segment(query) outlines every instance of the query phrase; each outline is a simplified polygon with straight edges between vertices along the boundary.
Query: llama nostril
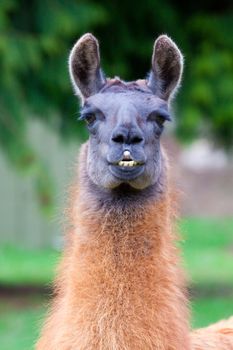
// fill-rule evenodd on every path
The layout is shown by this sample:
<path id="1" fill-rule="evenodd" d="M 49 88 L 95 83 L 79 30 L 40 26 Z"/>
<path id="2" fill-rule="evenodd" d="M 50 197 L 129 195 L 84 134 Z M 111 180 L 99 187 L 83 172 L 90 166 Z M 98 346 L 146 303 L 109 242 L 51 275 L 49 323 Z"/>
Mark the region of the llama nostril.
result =
<path id="1" fill-rule="evenodd" d="M 127 144 L 129 145 L 134 144 L 138 144 L 143 142 L 143 138 L 140 132 L 138 132 L 134 130 L 129 130 L 125 128 L 126 129 L 119 129 L 115 132 L 113 133 L 112 137 L 112 141 L 119 144 Z"/>
<path id="2" fill-rule="evenodd" d="M 125 137 L 121 134 L 117 134 L 112 137 L 112 141 L 114 141 L 114 142 L 123 144 L 125 141 Z"/>
<path id="3" fill-rule="evenodd" d="M 131 144 L 137 144 L 142 142 L 143 140 L 143 138 L 139 136 L 135 136 L 131 138 Z"/>

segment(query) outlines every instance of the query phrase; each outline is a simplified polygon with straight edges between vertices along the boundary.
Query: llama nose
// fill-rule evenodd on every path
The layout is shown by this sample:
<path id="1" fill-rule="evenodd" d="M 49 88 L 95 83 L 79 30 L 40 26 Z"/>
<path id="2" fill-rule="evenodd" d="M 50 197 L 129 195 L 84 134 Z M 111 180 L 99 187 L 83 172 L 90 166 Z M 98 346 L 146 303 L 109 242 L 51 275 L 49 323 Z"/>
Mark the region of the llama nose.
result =
<path id="1" fill-rule="evenodd" d="M 135 144 L 141 144 L 144 140 L 143 136 L 140 130 L 137 130 L 125 128 L 121 127 L 123 128 L 117 128 L 117 129 L 113 131 L 112 137 L 112 141 L 115 143 L 120 144 L 134 145 Z"/>

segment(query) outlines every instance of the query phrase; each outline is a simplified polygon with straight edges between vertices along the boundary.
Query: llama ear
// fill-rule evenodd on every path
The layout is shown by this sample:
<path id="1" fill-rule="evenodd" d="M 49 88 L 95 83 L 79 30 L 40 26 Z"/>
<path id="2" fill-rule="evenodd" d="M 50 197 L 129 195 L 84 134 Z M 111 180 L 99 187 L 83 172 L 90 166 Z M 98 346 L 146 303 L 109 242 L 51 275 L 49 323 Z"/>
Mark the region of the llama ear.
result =
<path id="1" fill-rule="evenodd" d="M 180 51 L 176 45 L 169 37 L 165 35 L 161 35 L 155 42 L 153 51 L 152 60 L 152 69 L 149 76 L 147 84 L 150 89 L 157 95 L 164 100 L 168 100 L 170 96 L 174 93 L 179 85 L 181 79 L 183 68 L 183 57 Z"/>
<path id="2" fill-rule="evenodd" d="M 69 71 L 72 83 L 76 92 L 80 96 L 82 100 L 98 92 L 105 83 L 105 78 L 101 71 L 100 66 L 100 62 L 99 47 L 97 39 L 91 34 L 87 33 L 80 38 L 74 46 L 70 53 L 69 60 Z"/>

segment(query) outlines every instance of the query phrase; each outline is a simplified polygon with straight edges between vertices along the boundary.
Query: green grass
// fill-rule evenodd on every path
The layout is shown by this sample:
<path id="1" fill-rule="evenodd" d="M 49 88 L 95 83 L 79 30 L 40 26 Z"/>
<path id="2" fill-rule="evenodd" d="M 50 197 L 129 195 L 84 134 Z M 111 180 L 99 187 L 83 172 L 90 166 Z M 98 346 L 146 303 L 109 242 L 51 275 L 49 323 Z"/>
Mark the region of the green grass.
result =
<path id="1" fill-rule="evenodd" d="M 3 350 L 31 350 L 38 336 L 42 321 L 45 311 L 44 301 L 36 299 L 28 299 L 25 305 L 25 300 L 21 301 L 20 300 L 16 301 L 11 299 L 0 301 L 0 348 Z"/>
<path id="2" fill-rule="evenodd" d="M 21 248 L 9 246 L 2 246 L 0 249 L 0 284 L 13 285 L 21 285 L 25 284 L 36 285 L 42 285 L 47 284 L 51 282 L 54 276 L 54 272 L 57 261 L 58 261 L 59 255 L 57 251 L 51 249 L 39 250 L 35 250 L 33 251 Z"/>
<path id="3" fill-rule="evenodd" d="M 193 300 L 192 305 L 192 324 L 193 328 L 197 328 L 206 326 L 217 321 L 221 319 L 225 319 L 232 315 L 233 315 L 233 292 L 229 297 L 225 298 L 221 297 L 212 297 L 200 298 Z"/>
<path id="4" fill-rule="evenodd" d="M 194 218 L 190 219 L 182 220 L 180 225 L 182 234 L 184 241 L 182 248 L 187 269 L 189 275 L 192 283 L 200 285 L 231 285 L 233 288 L 233 219 L 197 219 Z"/>
<path id="5" fill-rule="evenodd" d="M 196 297 L 192 301 L 192 325 L 195 327 L 202 327 L 233 314 L 233 219 L 201 219 L 193 218 L 180 221 L 180 226 L 184 240 L 181 245 L 186 265 L 190 279 L 196 290 Z M 7 350 L 31 350 L 39 332 L 40 326 L 46 310 L 46 300 L 31 298 L 6 299 L 0 300 L 0 349 Z M 0 283 L 14 285 L 18 284 L 43 285 L 50 283 L 54 276 L 54 269 L 59 256 L 58 252 L 53 250 L 33 251 L 6 246 L 0 248 Z"/>

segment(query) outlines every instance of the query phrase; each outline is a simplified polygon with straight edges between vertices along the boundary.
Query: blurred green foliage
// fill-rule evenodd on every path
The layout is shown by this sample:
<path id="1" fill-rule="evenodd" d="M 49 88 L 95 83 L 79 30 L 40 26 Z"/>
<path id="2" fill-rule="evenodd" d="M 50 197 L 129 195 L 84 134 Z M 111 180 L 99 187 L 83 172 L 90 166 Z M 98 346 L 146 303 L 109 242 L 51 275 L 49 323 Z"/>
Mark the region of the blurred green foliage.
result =
<path id="1" fill-rule="evenodd" d="M 85 1 L 33 0 L 29 2 L 25 0 L 1 0 L 0 5 L 0 68 L 1 72 L 0 87 L 0 144 L 8 159 L 20 170 L 31 174 L 35 179 L 35 185 L 42 208 L 47 212 L 51 210 L 53 199 L 53 190 L 52 181 L 49 170 L 38 156 L 30 143 L 27 130 L 29 118 L 40 118 L 64 137 L 82 133 L 76 122 L 76 108 L 67 73 L 67 59 L 69 51 L 76 37 L 96 24 L 104 23 L 106 19 L 106 13 L 100 5 Z"/>
<path id="2" fill-rule="evenodd" d="M 28 139 L 27 126 L 30 118 L 40 118 L 50 127 L 58 131 L 64 140 L 72 136 L 82 138 L 86 135 L 83 126 L 76 123 L 77 111 L 77 102 L 72 93 L 67 70 L 67 60 L 70 49 L 77 38 L 85 32 L 92 31 L 100 40 L 103 66 L 107 75 L 119 75 L 124 79 L 143 78 L 149 70 L 152 45 L 156 36 L 165 32 L 169 34 L 181 48 L 186 58 L 185 73 L 182 92 L 177 98 L 177 134 L 186 141 L 197 135 L 204 134 L 211 135 L 226 147 L 231 147 L 233 139 L 233 49 L 233 19 L 232 4 L 230 0 L 215 1 L 207 0 L 200 5 L 198 2 L 172 1 L 145 0 L 137 3 L 131 0 L 124 1 L 108 0 L 30 0 L 1 0 L 0 5 L 0 144 L 8 159 L 21 170 L 33 171 L 36 181 L 40 200 L 44 207 L 49 207 L 53 193 L 51 184 L 52 180 Z"/>

